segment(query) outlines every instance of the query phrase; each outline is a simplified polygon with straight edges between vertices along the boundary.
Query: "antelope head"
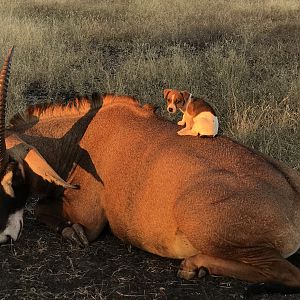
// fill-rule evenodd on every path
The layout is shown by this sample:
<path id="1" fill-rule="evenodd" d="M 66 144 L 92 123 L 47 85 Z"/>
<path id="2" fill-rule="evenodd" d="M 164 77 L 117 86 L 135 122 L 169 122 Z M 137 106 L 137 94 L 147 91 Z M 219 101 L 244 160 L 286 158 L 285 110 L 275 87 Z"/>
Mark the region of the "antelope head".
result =
<path id="1" fill-rule="evenodd" d="M 65 188 L 78 188 L 78 186 L 72 185 L 64 181 L 52 168 L 35 148 L 23 141 L 16 135 L 5 137 L 5 121 L 6 99 L 9 82 L 10 68 L 14 48 L 10 48 L 0 73 L 0 243 L 4 243 L 12 240 L 14 241 L 19 238 L 23 225 L 23 210 L 29 193 L 30 183 L 25 171 L 25 167 L 30 171 L 40 176 L 45 180 L 56 184 Z"/>

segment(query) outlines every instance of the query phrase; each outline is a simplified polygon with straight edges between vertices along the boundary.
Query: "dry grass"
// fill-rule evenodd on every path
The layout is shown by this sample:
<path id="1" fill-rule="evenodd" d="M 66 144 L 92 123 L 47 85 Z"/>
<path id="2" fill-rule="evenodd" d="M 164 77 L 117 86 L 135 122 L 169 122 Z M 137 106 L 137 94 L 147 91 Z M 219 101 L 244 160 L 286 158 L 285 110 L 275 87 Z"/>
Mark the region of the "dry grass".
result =
<path id="1" fill-rule="evenodd" d="M 299 72 L 300 50 L 300 2 L 296 0 L 279 0 L 253 1 L 235 0 L 199 1 L 195 0 L 183 1 L 105 0 L 101 1 L 31 0 L 0 0 L 0 46 L 2 57 L 11 45 L 16 45 L 9 101 L 9 115 L 22 108 L 28 102 L 72 97 L 76 94 L 89 94 L 94 91 L 124 93 L 132 95 L 144 101 L 151 101 L 164 107 L 161 90 L 170 87 L 192 90 L 194 95 L 206 95 L 220 115 L 223 132 L 300 169 L 300 79 Z"/>

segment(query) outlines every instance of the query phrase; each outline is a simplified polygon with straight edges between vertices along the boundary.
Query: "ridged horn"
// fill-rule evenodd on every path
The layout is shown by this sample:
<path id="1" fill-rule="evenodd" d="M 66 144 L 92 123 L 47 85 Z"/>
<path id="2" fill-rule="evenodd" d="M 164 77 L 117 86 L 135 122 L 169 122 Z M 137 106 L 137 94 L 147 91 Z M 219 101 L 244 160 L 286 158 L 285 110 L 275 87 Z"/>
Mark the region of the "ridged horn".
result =
<path id="1" fill-rule="evenodd" d="M 6 103 L 6 99 L 9 82 L 9 78 L 10 72 L 11 62 L 14 48 L 13 47 L 9 49 L 9 50 L 3 66 L 0 73 L 0 174 L 2 175 L 3 172 L 6 166 L 7 160 L 6 148 L 5 143 L 5 121 Z"/>

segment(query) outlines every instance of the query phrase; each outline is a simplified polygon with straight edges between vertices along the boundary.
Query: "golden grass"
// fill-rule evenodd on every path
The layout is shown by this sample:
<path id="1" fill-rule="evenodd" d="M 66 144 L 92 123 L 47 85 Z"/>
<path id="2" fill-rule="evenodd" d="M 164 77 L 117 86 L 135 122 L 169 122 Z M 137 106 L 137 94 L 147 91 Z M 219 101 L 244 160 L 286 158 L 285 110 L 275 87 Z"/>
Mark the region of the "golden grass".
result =
<path id="1" fill-rule="evenodd" d="M 300 51 L 300 2 L 296 0 L 257 0 L 177 1 L 107 0 L 99 1 L 61 0 L 57 1 L 51 0 L 0 0 L 0 51 L 2 59 L 11 45 L 16 46 L 12 72 L 8 111 L 10 115 L 23 108 L 29 102 L 66 98 L 79 94 L 90 94 L 94 91 L 124 93 L 145 101 L 153 102 L 163 107 L 162 90 L 167 87 L 191 90 L 194 95 L 206 95 L 219 114 L 223 132 L 247 144 L 271 155 L 300 169 L 300 78 L 299 73 Z"/>

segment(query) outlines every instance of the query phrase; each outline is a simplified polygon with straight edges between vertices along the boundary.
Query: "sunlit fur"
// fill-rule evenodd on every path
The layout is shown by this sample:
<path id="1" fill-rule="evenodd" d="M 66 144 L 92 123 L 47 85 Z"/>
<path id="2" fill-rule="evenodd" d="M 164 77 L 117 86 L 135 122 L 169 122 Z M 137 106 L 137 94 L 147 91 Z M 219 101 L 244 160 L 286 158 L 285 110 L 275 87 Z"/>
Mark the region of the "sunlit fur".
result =
<path id="1" fill-rule="evenodd" d="M 37 206 L 38 219 L 53 228 L 57 226 L 56 221 L 66 220 L 83 225 L 90 241 L 95 239 L 108 221 L 114 234 L 128 243 L 161 256 L 186 259 L 181 267 L 181 276 L 186 272 L 192 275 L 199 266 L 206 267 L 210 274 L 230 276 L 253 282 L 270 281 L 300 287 L 300 271 L 283 258 L 299 249 L 300 233 L 300 177 L 299 173 L 276 161 L 252 150 L 224 136 L 218 136 L 212 139 L 182 138 L 176 134 L 178 126 L 159 117 L 147 106 L 142 108 L 133 98 L 110 95 L 103 99 L 104 105 L 100 110 L 94 108 L 81 115 L 75 114 L 62 117 L 37 118 L 35 124 L 24 124 L 10 130 L 38 150 L 66 181 L 80 183 L 80 190 L 67 189 L 63 191 L 59 188 L 39 181 L 31 182 L 31 188 L 34 193 L 51 191 Z"/>
<path id="2" fill-rule="evenodd" d="M 218 133 L 219 124 L 218 119 L 213 109 L 207 102 L 202 99 L 193 97 L 189 92 L 185 91 L 181 91 L 173 89 L 164 89 L 164 97 L 167 102 L 167 112 L 174 114 L 179 109 L 183 114 L 182 120 L 178 122 L 178 125 L 186 127 L 177 132 L 180 135 L 190 135 L 197 136 L 198 134 L 201 136 L 208 136 L 213 137 L 217 135 Z"/>

